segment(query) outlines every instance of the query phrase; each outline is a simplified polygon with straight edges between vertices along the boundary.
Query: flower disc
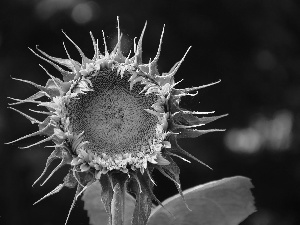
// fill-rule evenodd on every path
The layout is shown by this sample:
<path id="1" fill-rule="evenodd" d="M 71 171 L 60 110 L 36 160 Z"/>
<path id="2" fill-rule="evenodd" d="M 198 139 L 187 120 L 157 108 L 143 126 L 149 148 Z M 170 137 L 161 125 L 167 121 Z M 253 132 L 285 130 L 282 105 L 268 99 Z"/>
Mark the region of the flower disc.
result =
<path id="1" fill-rule="evenodd" d="M 144 86 L 139 83 L 133 86 L 131 91 L 128 80 L 130 75 L 126 72 L 122 78 L 115 70 L 107 69 L 108 70 L 96 72 L 90 79 L 93 90 L 83 94 L 79 94 L 74 98 L 71 99 L 67 107 L 70 118 L 70 124 L 74 133 L 79 134 L 84 130 L 84 140 L 89 142 L 86 146 L 86 150 L 92 152 L 96 155 L 102 155 L 103 152 L 108 156 L 113 157 L 118 154 L 131 154 L 135 155 L 149 145 L 149 140 L 155 137 L 156 131 L 155 131 L 158 120 L 156 116 L 149 113 L 144 110 L 149 108 L 155 103 L 157 98 L 154 94 L 149 95 L 139 94 Z"/>

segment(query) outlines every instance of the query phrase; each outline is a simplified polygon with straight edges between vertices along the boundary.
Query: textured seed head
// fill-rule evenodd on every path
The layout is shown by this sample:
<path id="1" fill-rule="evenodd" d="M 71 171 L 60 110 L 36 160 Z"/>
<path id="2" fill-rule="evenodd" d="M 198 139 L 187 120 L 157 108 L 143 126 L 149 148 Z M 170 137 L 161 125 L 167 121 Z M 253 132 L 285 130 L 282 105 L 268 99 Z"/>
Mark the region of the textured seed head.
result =
<path id="1" fill-rule="evenodd" d="M 83 94 L 78 94 L 76 98 L 71 99 L 67 109 L 70 119 L 70 124 L 74 133 L 79 134 L 83 131 L 84 140 L 89 142 L 86 146 L 86 150 L 90 151 L 96 155 L 101 156 L 103 153 L 110 157 L 127 154 L 137 155 L 142 149 L 149 145 L 149 140 L 155 138 L 156 132 L 156 128 L 158 121 L 157 117 L 144 110 L 150 108 L 156 102 L 157 96 L 153 94 L 148 95 L 140 94 L 144 86 L 138 83 L 130 90 L 128 79 L 130 78 L 129 74 L 126 72 L 122 78 L 118 75 L 116 70 L 111 69 L 101 71 L 97 71 L 90 79 L 93 90 Z"/>

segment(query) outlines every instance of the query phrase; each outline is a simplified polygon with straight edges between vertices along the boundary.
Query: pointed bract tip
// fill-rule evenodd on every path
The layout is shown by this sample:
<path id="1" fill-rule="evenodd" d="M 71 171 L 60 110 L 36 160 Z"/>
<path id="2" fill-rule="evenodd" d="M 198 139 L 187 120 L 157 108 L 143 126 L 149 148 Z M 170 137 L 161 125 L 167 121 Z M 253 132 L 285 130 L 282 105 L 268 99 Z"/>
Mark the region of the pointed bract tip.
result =
<path id="1" fill-rule="evenodd" d="M 49 137 L 42 140 L 38 142 L 28 146 L 24 147 L 20 147 L 20 149 L 24 149 L 33 147 L 34 146 L 38 145 L 51 140 L 53 139 L 54 135 L 53 135 L 49 136 Z"/>
<path id="2" fill-rule="evenodd" d="M 119 16 L 117 16 L 117 25 L 118 33 L 118 37 L 120 34 L 120 27 Z"/>
<path id="3" fill-rule="evenodd" d="M 219 83 L 221 82 L 221 79 L 218 80 L 218 81 L 204 85 L 198 86 L 199 87 L 194 87 L 182 89 L 179 90 L 183 90 L 185 92 L 189 92 L 194 91 L 208 87 Z"/>
<path id="4" fill-rule="evenodd" d="M 162 42 L 164 33 L 165 25 L 164 23 L 161 35 L 160 40 L 159 46 L 157 54 L 155 58 L 157 60 L 160 54 L 161 50 Z"/>
<path id="5" fill-rule="evenodd" d="M 63 33 L 67 38 L 75 47 L 79 53 L 82 58 L 82 63 L 86 64 L 85 63 L 89 60 L 87 58 L 79 47 L 80 46 L 76 45 L 74 41 L 62 30 Z"/>
<path id="6" fill-rule="evenodd" d="M 174 65 L 170 71 L 170 72 L 165 75 L 167 77 L 173 77 L 175 75 L 178 70 L 180 66 L 184 60 L 187 54 L 192 46 L 190 46 L 185 53 L 181 60 Z"/>
<path id="7" fill-rule="evenodd" d="M 102 30 L 103 39 L 105 50 L 104 56 L 105 54 L 106 58 L 109 54 L 106 42 L 105 37 L 104 31 Z"/>
<path id="8" fill-rule="evenodd" d="M 141 47 L 143 38 L 146 28 L 147 24 L 147 21 L 146 21 L 141 34 L 140 37 L 140 38 L 138 42 L 138 47 L 141 48 L 142 46 Z"/>
<path id="9" fill-rule="evenodd" d="M 160 55 L 162 43 L 163 36 L 164 34 L 165 25 L 164 23 L 162 33 L 161 34 L 160 41 L 157 53 L 155 57 L 155 59 L 154 57 L 152 64 L 154 61 L 154 63 L 158 61 Z"/>
<path id="10" fill-rule="evenodd" d="M 146 29 L 147 23 L 147 21 L 146 21 L 143 29 L 138 42 L 135 53 L 135 60 L 137 64 L 141 64 L 142 62 L 142 42 L 144 34 Z"/>
<path id="11" fill-rule="evenodd" d="M 64 184 L 59 184 L 57 187 L 43 197 L 34 203 L 32 204 L 35 205 L 46 198 L 50 196 L 59 192 L 64 186 Z"/>

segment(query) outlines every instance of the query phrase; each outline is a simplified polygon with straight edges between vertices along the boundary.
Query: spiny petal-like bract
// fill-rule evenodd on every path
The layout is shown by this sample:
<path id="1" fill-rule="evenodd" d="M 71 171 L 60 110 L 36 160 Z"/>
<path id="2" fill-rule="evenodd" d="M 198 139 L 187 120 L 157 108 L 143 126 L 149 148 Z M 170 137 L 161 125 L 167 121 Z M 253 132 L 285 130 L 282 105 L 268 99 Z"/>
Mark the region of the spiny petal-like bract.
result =
<path id="1" fill-rule="evenodd" d="M 151 176 L 154 169 L 158 169 L 161 173 L 173 181 L 180 192 L 179 169 L 170 156 L 175 156 L 185 160 L 181 155 L 187 156 L 201 162 L 183 149 L 177 143 L 177 138 L 193 138 L 212 131 L 220 131 L 215 129 L 207 130 L 194 129 L 224 116 L 202 117 L 194 116 L 198 114 L 208 114 L 204 112 L 194 112 L 180 108 L 181 97 L 189 95 L 197 95 L 197 90 L 214 84 L 182 89 L 175 88 L 174 76 L 184 59 L 186 54 L 168 73 L 158 74 L 157 63 L 161 49 L 163 31 L 157 54 L 154 59 L 147 64 L 142 63 L 142 41 L 146 25 L 145 25 L 138 43 L 134 45 L 134 55 L 125 57 L 121 51 L 121 33 L 118 25 L 118 41 L 113 51 L 109 53 L 104 38 L 105 52 L 101 54 L 98 47 L 98 42 L 91 33 L 95 54 L 92 59 L 88 59 L 77 45 L 66 35 L 78 50 L 82 59 L 82 63 L 71 59 L 67 51 L 68 59 L 55 58 L 36 48 L 41 54 L 35 54 L 55 67 L 62 75 L 62 79 L 53 76 L 44 69 L 50 78 L 44 86 L 26 80 L 16 79 L 33 85 L 39 90 L 36 94 L 23 100 L 16 99 L 11 105 L 23 103 L 34 103 L 45 107 L 48 111 L 33 111 L 47 116 L 44 121 L 40 121 L 16 109 L 11 108 L 23 115 L 33 123 L 37 123 L 39 130 L 9 143 L 12 143 L 38 134 L 47 138 L 24 148 L 28 148 L 51 140 L 54 144 L 54 150 L 47 160 L 45 169 L 34 184 L 42 178 L 51 162 L 55 159 L 60 159 L 61 163 L 55 168 L 45 180 L 43 184 L 61 167 L 68 164 L 70 169 L 64 181 L 42 199 L 58 192 L 64 187 L 77 187 L 76 194 L 69 214 L 79 195 L 92 183 L 99 179 L 103 191 L 101 196 L 111 220 L 111 205 L 115 187 L 123 187 L 135 195 L 136 203 L 132 224 L 146 224 L 151 211 L 152 200 L 158 201 L 152 191 L 154 182 Z M 38 101 L 43 96 L 48 97 L 49 101 Z"/>

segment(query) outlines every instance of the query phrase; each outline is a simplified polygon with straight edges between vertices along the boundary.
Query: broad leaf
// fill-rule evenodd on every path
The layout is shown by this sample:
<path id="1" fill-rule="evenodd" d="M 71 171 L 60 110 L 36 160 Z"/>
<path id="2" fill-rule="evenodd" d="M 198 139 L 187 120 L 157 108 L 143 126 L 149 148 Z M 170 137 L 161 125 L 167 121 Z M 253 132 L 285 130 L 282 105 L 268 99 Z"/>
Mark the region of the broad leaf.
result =
<path id="1" fill-rule="evenodd" d="M 253 186 L 248 178 L 238 176 L 238 177 L 227 178 L 191 188 L 183 192 L 186 201 L 191 211 L 187 209 L 179 194 L 172 197 L 164 201 L 163 204 L 168 211 L 168 212 L 160 206 L 154 209 L 149 220 L 148 225 L 208 225 L 237 225 L 255 211 L 254 200 L 250 190 Z M 173 215 L 169 214 L 170 211 Z"/>

